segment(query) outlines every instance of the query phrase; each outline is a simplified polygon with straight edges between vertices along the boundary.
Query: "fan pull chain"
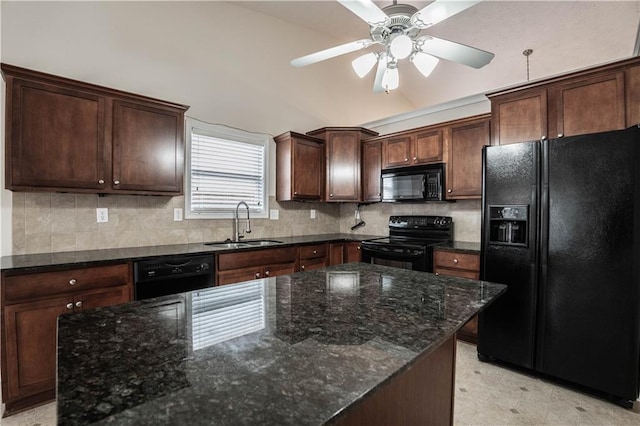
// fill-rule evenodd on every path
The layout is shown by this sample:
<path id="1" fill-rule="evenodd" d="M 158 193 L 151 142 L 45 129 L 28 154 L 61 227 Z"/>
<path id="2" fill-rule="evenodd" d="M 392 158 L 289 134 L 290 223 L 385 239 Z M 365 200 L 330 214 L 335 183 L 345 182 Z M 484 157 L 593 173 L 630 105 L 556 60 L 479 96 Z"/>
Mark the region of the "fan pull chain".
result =
<path id="1" fill-rule="evenodd" d="M 526 58 L 526 65 L 527 81 L 531 80 L 530 79 L 529 61 L 529 57 L 533 52 L 533 50 L 531 49 L 527 49 L 523 51 L 523 54 Z"/>

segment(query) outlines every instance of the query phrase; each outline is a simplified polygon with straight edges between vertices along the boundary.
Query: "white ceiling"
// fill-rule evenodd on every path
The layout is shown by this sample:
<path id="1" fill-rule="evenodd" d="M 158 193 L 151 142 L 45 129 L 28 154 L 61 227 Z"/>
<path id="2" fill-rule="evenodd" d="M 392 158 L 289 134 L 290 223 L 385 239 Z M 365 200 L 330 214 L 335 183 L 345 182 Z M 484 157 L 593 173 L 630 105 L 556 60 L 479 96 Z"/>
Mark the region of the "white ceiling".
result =
<path id="1" fill-rule="evenodd" d="M 527 48 L 534 49 L 530 59 L 530 79 L 532 80 L 633 56 L 640 19 L 640 1 L 485 1 L 422 32 L 496 53 L 490 64 L 479 70 L 442 60 L 429 79 L 424 79 L 406 59 L 400 62 L 400 91 L 415 108 L 421 108 L 525 82 L 527 78 L 526 59 L 521 53 Z M 320 34 L 323 39 L 329 36 L 335 39 L 335 45 L 368 37 L 368 25 L 336 1 L 320 1 L 240 1 L 232 4 L 274 17 Z M 308 48 L 288 52 L 291 59 L 319 50 L 316 45 Z M 421 9 L 430 1 L 403 1 L 398 3 L 409 3 Z M 392 1 L 375 1 L 381 8 L 391 5 Z M 335 58 L 329 60 L 342 67 L 345 61 Z M 356 52 L 345 56 L 350 60 L 363 53 Z M 365 77 L 373 85 L 373 73 Z"/>

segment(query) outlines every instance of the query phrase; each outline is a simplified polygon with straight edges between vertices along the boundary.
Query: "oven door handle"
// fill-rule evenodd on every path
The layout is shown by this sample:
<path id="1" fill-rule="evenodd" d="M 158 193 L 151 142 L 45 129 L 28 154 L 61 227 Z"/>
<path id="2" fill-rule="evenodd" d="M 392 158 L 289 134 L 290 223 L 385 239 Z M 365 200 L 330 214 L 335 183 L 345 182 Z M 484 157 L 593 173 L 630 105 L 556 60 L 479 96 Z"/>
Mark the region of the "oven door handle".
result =
<path id="1" fill-rule="evenodd" d="M 423 256 L 427 250 L 423 249 L 419 249 L 410 251 L 395 251 L 391 249 L 383 247 L 374 247 L 363 244 L 362 249 L 367 251 L 372 254 L 378 253 L 383 255 L 387 255 L 389 254 L 405 256 L 410 257 L 416 257 Z"/>

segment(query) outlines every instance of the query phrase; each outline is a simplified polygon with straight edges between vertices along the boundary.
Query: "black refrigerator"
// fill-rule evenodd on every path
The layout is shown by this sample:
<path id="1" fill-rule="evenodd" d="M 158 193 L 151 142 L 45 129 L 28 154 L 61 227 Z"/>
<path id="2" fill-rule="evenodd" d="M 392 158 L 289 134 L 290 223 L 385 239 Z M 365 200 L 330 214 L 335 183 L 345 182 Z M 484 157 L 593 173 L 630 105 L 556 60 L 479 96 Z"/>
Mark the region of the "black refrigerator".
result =
<path id="1" fill-rule="evenodd" d="M 500 146 L 484 147 L 481 275 L 484 280 L 507 284 L 507 292 L 479 316 L 478 349 L 479 359 L 503 361 L 581 386 L 627 407 L 638 397 L 640 356 L 640 130 L 637 126 L 625 130 Z"/>

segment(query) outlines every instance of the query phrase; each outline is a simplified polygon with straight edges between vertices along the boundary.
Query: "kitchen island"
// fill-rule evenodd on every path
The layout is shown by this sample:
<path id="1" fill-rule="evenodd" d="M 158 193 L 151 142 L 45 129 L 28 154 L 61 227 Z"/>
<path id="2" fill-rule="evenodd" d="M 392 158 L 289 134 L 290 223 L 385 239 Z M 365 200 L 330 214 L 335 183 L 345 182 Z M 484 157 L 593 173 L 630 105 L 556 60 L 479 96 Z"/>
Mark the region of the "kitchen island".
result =
<path id="1" fill-rule="evenodd" d="M 453 384 L 455 369 L 455 331 L 506 290 L 503 285 L 361 263 L 351 263 L 318 270 L 235 284 L 60 316 L 58 326 L 58 423 L 67 425 L 88 424 L 258 424 L 262 425 L 377 424 L 453 424 Z"/>

